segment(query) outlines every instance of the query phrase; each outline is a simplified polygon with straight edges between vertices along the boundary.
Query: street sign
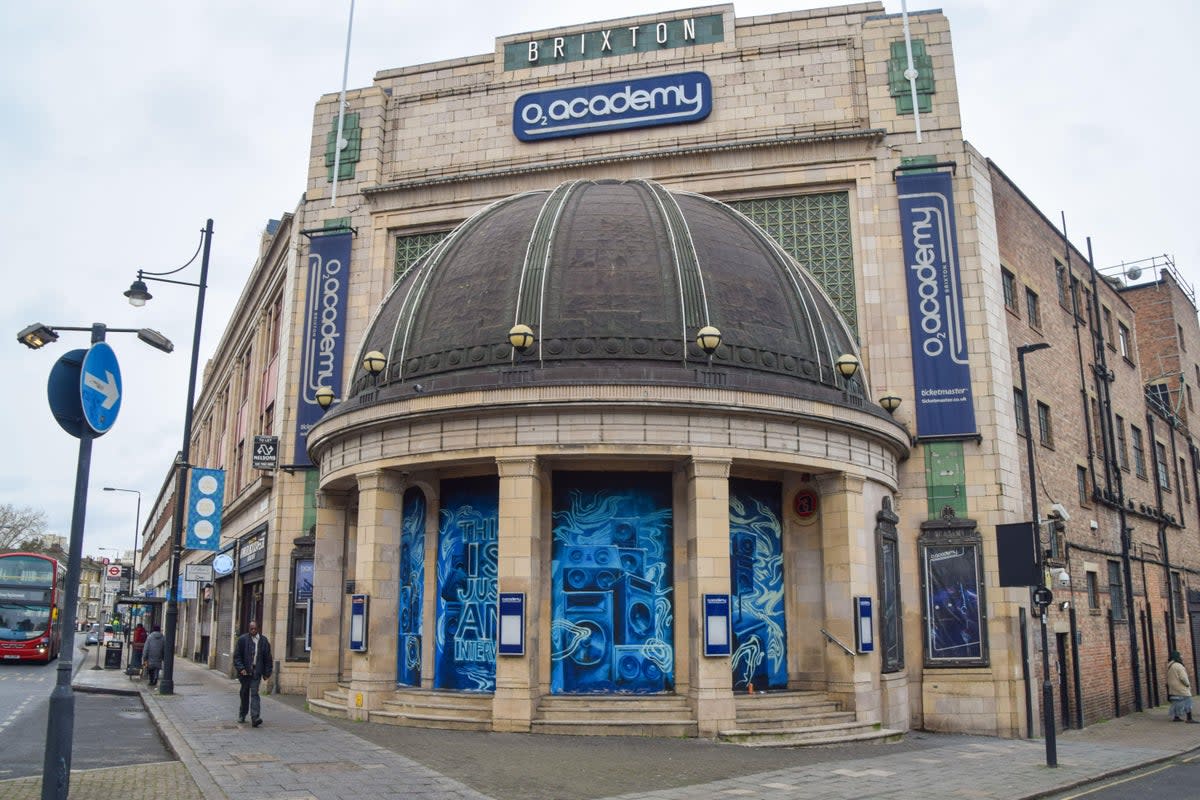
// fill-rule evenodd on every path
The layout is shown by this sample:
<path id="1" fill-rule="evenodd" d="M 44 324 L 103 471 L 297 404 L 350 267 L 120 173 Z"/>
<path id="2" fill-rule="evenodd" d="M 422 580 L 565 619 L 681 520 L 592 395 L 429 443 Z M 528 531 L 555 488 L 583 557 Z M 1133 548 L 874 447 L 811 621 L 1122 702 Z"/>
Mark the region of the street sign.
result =
<path id="1" fill-rule="evenodd" d="M 122 396 L 122 385 L 119 365 L 112 349 L 106 342 L 97 342 L 87 351 L 81 367 L 80 388 L 82 407 L 85 420 L 91 429 L 98 435 L 104 434 L 111 428 L 119 413 Z"/>
<path id="2" fill-rule="evenodd" d="M 256 436 L 254 438 L 254 448 L 252 458 L 252 465 L 254 469 L 273 470 L 278 467 L 278 451 L 279 437 L 273 436 Z"/>
<path id="3" fill-rule="evenodd" d="M 188 564 L 184 566 L 184 577 L 185 581 L 211 583 L 214 578 L 214 572 L 211 564 Z"/>
<path id="4" fill-rule="evenodd" d="M 111 564 L 106 567 L 106 571 L 107 577 L 114 579 L 118 579 L 122 577 L 122 566 L 118 564 Z"/>
<path id="5" fill-rule="evenodd" d="M 51 411 L 57 422 L 67 433 L 76 438 L 81 438 L 86 435 L 90 436 L 84 423 L 80 389 L 81 374 L 80 368 L 88 350 L 76 349 L 67 352 L 56 361 L 51 370 L 47 386 L 48 398 Z"/>

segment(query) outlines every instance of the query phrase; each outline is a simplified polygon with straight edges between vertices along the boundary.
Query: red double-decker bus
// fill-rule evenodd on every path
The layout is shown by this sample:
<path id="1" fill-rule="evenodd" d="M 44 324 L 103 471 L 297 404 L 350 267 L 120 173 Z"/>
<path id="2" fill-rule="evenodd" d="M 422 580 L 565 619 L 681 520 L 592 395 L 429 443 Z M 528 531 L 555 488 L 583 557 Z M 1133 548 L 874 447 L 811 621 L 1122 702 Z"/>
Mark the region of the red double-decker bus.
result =
<path id="1" fill-rule="evenodd" d="M 7 660 L 49 662 L 58 656 L 61 644 L 61 624 L 59 608 L 64 592 L 65 571 L 58 561 L 48 556 L 30 553 L 0 553 L 0 659 Z"/>

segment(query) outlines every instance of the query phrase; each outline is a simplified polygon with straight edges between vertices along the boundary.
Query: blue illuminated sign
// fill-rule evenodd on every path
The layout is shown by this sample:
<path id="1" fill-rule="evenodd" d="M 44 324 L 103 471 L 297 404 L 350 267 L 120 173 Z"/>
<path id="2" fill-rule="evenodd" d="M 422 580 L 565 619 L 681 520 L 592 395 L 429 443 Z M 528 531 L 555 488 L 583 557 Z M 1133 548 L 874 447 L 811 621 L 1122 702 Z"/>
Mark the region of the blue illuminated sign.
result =
<path id="1" fill-rule="evenodd" d="M 684 73 L 524 94 L 515 102 L 513 113 L 513 131 L 520 141 L 533 141 L 653 126 L 693 122 L 705 119 L 712 110 L 712 90 L 710 78 L 703 72 Z"/>
<path id="2" fill-rule="evenodd" d="M 916 401 L 917 438 L 958 438 L 977 435 L 972 396 L 952 190 L 951 175 L 945 172 L 900 174 L 897 179 L 901 229 L 907 279 L 909 316 Z"/>

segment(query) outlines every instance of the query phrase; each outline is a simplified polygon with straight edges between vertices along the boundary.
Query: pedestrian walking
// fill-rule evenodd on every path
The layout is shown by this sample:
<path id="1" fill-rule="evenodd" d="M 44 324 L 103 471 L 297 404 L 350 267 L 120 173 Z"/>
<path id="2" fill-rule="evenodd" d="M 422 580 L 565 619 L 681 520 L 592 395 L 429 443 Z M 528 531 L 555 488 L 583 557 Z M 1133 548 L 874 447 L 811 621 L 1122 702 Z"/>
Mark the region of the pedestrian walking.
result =
<path id="1" fill-rule="evenodd" d="M 1192 691 L 1189 678 L 1178 651 L 1174 650 L 1170 652 L 1167 673 L 1167 692 L 1168 698 L 1171 702 L 1170 711 L 1172 721 L 1184 721 L 1180 714 L 1185 714 L 1187 723 L 1197 723 L 1192 714 Z"/>
<path id="2" fill-rule="evenodd" d="M 149 686 L 157 686 L 159 671 L 162 665 L 165 654 L 165 639 L 159 625 L 154 625 L 143 646 L 143 662 L 149 678 Z"/>
<path id="3" fill-rule="evenodd" d="M 147 631 L 142 623 L 138 623 L 133 631 L 132 642 L 132 653 L 129 667 L 135 672 L 139 670 L 142 665 L 145 641 L 148 637 Z"/>
<path id="4" fill-rule="evenodd" d="M 259 690 L 262 679 L 271 677 L 273 660 L 269 641 L 266 636 L 259 633 L 257 623 L 251 619 L 248 626 L 248 631 L 240 636 L 235 646 L 234 657 L 234 666 L 240 682 L 240 698 L 238 722 L 243 724 L 249 711 L 253 728 L 262 725 Z"/>

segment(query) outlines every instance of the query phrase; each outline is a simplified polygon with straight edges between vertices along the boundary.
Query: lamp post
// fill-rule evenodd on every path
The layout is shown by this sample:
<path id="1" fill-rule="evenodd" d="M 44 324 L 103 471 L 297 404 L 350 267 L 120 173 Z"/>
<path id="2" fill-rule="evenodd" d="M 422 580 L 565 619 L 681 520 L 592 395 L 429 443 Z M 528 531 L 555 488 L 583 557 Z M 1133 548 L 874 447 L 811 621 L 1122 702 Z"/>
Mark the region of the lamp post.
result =
<path id="1" fill-rule="evenodd" d="M 93 439 L 108 431 L 119 412 L 120 382 L 110 375 L 105 383 L 94 385 L 88 380 L 95 377 L 86 371 L 88 357 L 84 357 L 82 366 L 83 385 L 104 393 L 108 408 L 114 409 L 102 426 L 96 425 L 85 410 L 78 411 L 84 419 L 73 419 L 73 413 L 59 418 L 59 424 L 79 440 L 79 446 L 67 565 L 66 584 L 70 588 L 62 598 L 60 617 L 62 629 L 70 639 L 69 653 L 73 653 L 78 599 L 76 588 L 80 583 L 82 550 Z M 69 792 L 75 701 L 71 683 L 73 658 L 59 658 L 55 687 L 48 698 L 47 733 L 42 776 L 42 800 L 66 800 Z M 166 337 L 149 329 L 108 328 L 104 323 L 95 323 L 89 327 L 51 326 L 37 323 L 22 330 L 16 339 L 33 350 L 58 340 L 58 330 L 89 331 L 94 353 L 99 343 L 104 343 L 108 332 L 136 333 L 139 339 L 165 352 L 171 352 L 174 346 Z M 57 415 L 68 410 L 63 405 L 64 396 L 51 389 L 51 409 Z M 70 352 L 55 366 L 70 364 Z M 111 365 L 112 372 L 117 372 L 115 361 Z M 51 380 L 55 385 L 55 375 L 52 371 Z"/>
<path id="2" fill-rule="evenodd" d="M 1030 485 L 1031 507 L 1034 528 L 1039 585 L 1034 592 L 1034 599 L 1039 611 L 1042 655 L 1042 707 L 1047 767 L 1057 767 L 1055 724 L 1053 709 L 1053 695 L 1049 667 L 1047 609 L 1052 601 L 1052 594 L 1045 582 L 1044 552 L 1041 544 L 1037 486 L 1026 377 L 1025 356 L 1029 353 L 1049 348 L 1051 344 L 1044 342 L 1021 345 L 1017 349 L 1027 462 Z"/>
<path id="3" fill-rule="evenodd" d="M 134 542 L 133 546 L 129 588 L 128 592 L 131 596 L 137 581 L 138 552 L 137 547 L 140 528 L 140 513 L 141 491 L 115 487 L 103 487 L 103 491 L 110 492 L 132 493 L 137 495 L 137 502 L 135 514 Z M 124 634 L 126 645 L 130 639 L 133 620 L 133 611 L 131 606 L 127 615 Z M 129 664 L 131 668 L 138 665 L 134 663 L 132 651 L 129 651 Z"/>
<path id="4" fill-rule="evenodd" d="M 103 491 L 114 492 L 132 493 L 137 495 L 137 502 L 135 516 L 135 522 L 133 552 L 133 560 L 130 587 L 130 593 L 131 593 L 137 581 L 138 547 L 138 541 L 140 529 L 140 512 L 141 492 L 137 490 L 115 487 L 103 487 Z"/>
<path id="5" fill-rule="evenodd" d="M 167 605 L 164 620 L 164 657 L 159 682 L 159 693 L 165 695 L 174 694 L 173 672 L 178 616 L 178 588 L 184 523 L 185 499 L 190 453 L 190 445 L 199 351 L 213 227 L 213 220 L 208 218 L 197 251 L 187 263 L 174 270 L 156 273 L 138 269 L 137 277 L 125 294 L 132 306 L 141 307 L 152 297 L 142 279 L 198 288 L 182 441 L 176 466 L 175 510 L 172 519 L 171 548 Z M 179 272 L 192 264 L 198 255 L 202 256 L 198 283 L 169 279 L 165 277 Z"/>

